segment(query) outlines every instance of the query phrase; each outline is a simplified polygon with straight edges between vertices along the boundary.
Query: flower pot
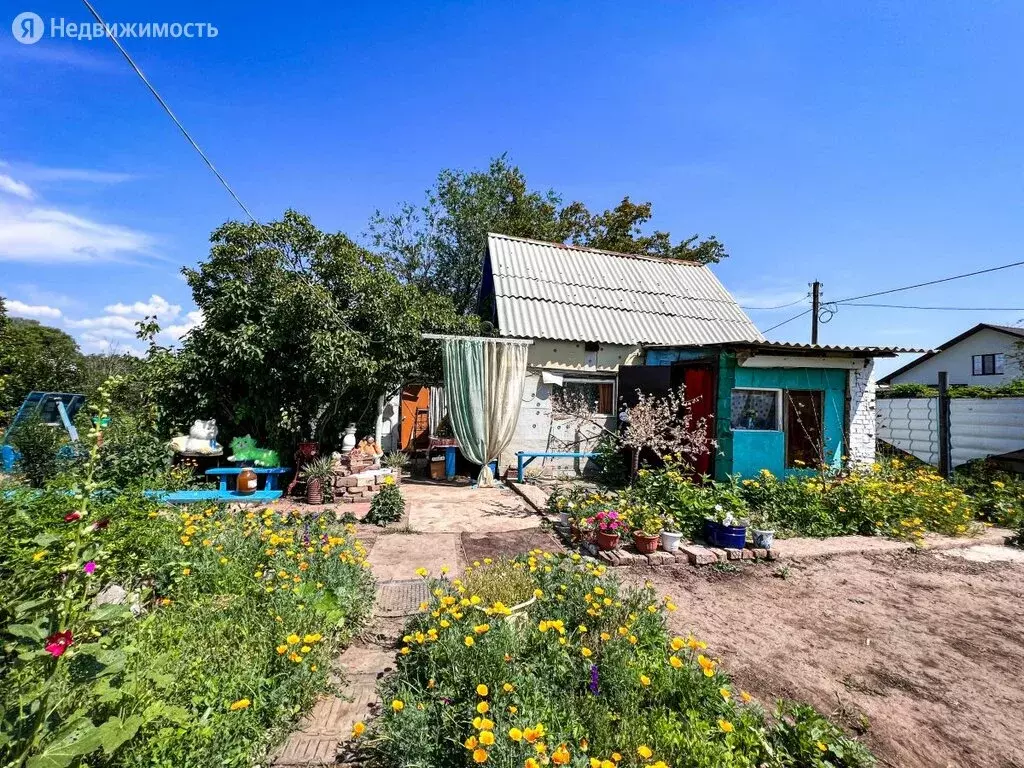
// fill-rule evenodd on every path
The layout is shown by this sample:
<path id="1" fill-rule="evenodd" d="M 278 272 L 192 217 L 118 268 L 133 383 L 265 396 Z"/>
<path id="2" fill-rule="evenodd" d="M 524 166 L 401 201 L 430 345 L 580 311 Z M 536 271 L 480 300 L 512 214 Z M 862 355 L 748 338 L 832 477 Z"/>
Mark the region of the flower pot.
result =
<path id="1" fill-rule="evenodd" d="M 727 526 L 712 519 L 704 519 L 704 537 L 711 546 L 722 548 L 744 549 L 746 542 L 746 526 Z"/>
<path id="2" fill-rule="evenodd" d="M 619 547 L 619 534 L 598 530 L 596 534 L 596 542 L 599 549 L 604 551 L 613 550 Z"/>
<path id="3" fill-rule="evenodd" d="M 772 530 L 763 530 L 753 529 L 752 532 L 753 544 L 754 548 L 761 549 L 771 549 L 774 539 L 775 532 Z"/>
<path id="4" fill-rule="evenodd" d="M 659 534 L 649 535 L 644 532 L 636 529 L 633 533 L 634 546 L 638 553 L 643 554 L 651 554 L 657 550 L 660 539 Z"/>
<path id="5" fill-rule="evenodd" d="M 312 479 L 307 482 L 306 497 L 307 503 L 315 505 L 319 505 L 323 503 L 323 490 L 321 481 L 318 479 Z"/>
<path id="6" fill-rule="evenodd" d="M 662 531 L 660 535 L 662 549 L 667 552 L 676 552 L 679 548 L 682 537 L 682 534 L 677 532 Z"/>

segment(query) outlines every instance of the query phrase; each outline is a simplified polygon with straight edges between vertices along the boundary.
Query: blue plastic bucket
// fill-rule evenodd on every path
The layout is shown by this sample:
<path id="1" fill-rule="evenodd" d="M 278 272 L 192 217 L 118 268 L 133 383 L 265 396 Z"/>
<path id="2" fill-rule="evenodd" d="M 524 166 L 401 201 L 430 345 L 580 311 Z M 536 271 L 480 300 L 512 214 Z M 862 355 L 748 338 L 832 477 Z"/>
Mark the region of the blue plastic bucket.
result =
<path id="1" fill-rule="evenodd" d="M 711 546 L 722 548 L 744 549 L 746 542 L 746 526 L 727 526 L 713 520 L 706 519 L 704 523 L 704 537 Z"/>

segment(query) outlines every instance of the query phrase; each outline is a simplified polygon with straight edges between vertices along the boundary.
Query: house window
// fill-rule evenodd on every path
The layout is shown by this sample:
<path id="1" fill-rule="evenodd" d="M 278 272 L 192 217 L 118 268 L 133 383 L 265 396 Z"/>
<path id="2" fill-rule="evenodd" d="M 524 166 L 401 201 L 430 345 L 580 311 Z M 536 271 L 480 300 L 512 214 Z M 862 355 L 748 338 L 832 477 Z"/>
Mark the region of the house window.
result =
<path id="1" fill-rule="evenodd" d="M 595 415 L 608 416 L 615 416 L 615 380 L 573 379 L 564 378 L 561 390 L 561 397 L 568 402 L 582 402 L 594 409 Z"/>
<path id="2" fill-rule="evenodd" d="M 1005 354 L 1001 353 L 992 354 L 974 355 L 972 358 L 972 374 L 976 376 L 987 375 L 1000 375 L 1004 373 Z"/>
<path id="3" fill-rule="evenodd" d="M 781 389 L 745 389 L 733 389 L 731 395 L 731 426 L 732 430 L 757 431 L 778 431 L 782 428 L 780 422 L 781 406 Z"/>

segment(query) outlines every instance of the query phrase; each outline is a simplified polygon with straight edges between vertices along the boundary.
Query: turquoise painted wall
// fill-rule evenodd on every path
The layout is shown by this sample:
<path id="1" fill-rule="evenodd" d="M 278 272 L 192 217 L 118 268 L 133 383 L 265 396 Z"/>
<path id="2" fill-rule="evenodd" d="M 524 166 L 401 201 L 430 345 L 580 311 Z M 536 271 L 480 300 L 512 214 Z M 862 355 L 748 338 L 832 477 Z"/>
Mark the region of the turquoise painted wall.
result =
<path id="1" fill-rule="evenodd" d="M 847 374 L 845 370 L 832 369 L 748 368 L 736 367 L 733 386 L 738 388 L 751 387 L 823 391 L 825 453 L 827 462 L 834 467 L 841 466 L 846 395 Z M 809 474 L 814 471 L 785 468 L 785 434 L 781 431 L 750 431 L 738 430 L 732 433 L 732 473 L 747 477 L 756 475 L 763 469 L 768 469 L 778 476 L 797 474 Z"/>
<path id="2" fill-rule="evenodd" d="M 778 476 L 810 474 L 814 471 L 785 467 L 785 435 L 783 431 L 761 432 L 731 430 L 731 392 L 734 387 L 753 387 L 823 391 L 825 451 L 828 462 L 835 467 L 841 466 L 844 440 L 847 376 L 845 369 L 743 368 L 736 365 L 735 353 L 721 351 L 719 358 L 716 415 L 716 439 L 718 444 L 715 465 L 715 480 L 725 481 L 731 473 L 751 477 L 766 468 Z M 676 361 L 700 359 L 715 351 L 702 348 L 652 349 L 646 353 L 646 365 L 670 365 Z"/>

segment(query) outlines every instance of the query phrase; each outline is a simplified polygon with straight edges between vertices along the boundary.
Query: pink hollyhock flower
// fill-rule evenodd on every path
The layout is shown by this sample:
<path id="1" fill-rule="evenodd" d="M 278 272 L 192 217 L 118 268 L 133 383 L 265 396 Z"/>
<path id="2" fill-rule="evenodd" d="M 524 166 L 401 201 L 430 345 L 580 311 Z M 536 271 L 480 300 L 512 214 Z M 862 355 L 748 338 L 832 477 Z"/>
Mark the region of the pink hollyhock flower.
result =
<path id="1" fill-rule="evenodd" d="M 88 562 L 83 565 L 83 571 L 89 575 L 93 574 L 96 569 L 96 564 L 93 560 Z"/>
<path id="2" fill-rule="evenodd" d="M 45 650 L 56 658 L 62 656 L 67 649 L 73 644 L 73 636 L 71 630 L 65 630 L 54 633 L 46 641 Z"/>
<path id="3" fill-rule="evenodd" d="M 77 512 L 72 512 L 64 516 L 64 522 L 75 522 L 81 518 L 81 513 Z"/>

